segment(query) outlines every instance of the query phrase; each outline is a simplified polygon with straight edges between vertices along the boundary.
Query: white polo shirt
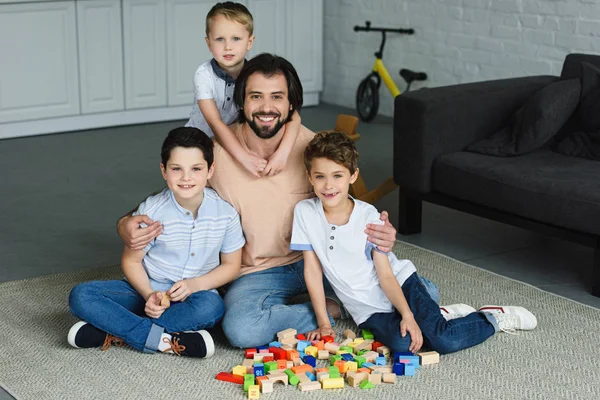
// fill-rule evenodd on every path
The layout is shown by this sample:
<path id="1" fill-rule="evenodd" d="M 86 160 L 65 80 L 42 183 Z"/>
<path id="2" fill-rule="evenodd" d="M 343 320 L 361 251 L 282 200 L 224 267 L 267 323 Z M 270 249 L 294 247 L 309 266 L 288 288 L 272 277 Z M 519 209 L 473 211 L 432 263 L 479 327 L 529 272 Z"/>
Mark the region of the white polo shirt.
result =
<path id="1" fill-rule="evenodd" d="M 354 208 L 347 224 L 342 226 L 331 224 L 326 220 L 320 198 L 311 198 L 299 202 L 295 208 L 290 250 L 311 250 L 315 252 L 321 263 L 324 274 L 357 325 L 365 321 L 375 313 L 392 312 L 394 307 L 381 288 L 371 255 L 374 245 L 367 241 L 367 236 L 364 231 L 368 223 L 381 223 L 380 214 L 375 207 L 365 202 L 354 199 Z M 410 260 L 398 260 L 391 251 L 388 256 L 393 273 L 401 286 L 410 275 L 417 271 Z"/>
<path id="2" fill-rule="evenodd" d="M 213 99 L 220 113 L 222 121 L 227 125 L 229 125 L 237 120 L 238 116 L 238 108 L 235 104 L 233 97 L 235 85 L 235 80 L 219 67 L 216 60 L 212 59 L 199 66 L 193 77 L 194 87 L 194 103 L 191 110 L 189 120 L 185 126 L 198 128 L 211 137 L 215 136 L 200 110 L 198 104 L 198 100 Z"/>
<path id="3" fill-rule="evenodd" d="M 150 280 L 153 290 L 167 290 L 177 281 L 205 275 L 220 265 L 220 253 L 231 253 L 243 247 L 245 243 L 238 213 L 231 205 L 219 197 L 213 189 L 204 188 L 204 198 L 195 219 L 192 213 L 178 204 L 171 190 L 167 188 L 158 194 L 148 197 L 132 215 L 146 215 L 155 221 L 161 221 L 163 225 L 163 233 L 153 240 L 144 248 L 145 254 L 142 263 Z"/>

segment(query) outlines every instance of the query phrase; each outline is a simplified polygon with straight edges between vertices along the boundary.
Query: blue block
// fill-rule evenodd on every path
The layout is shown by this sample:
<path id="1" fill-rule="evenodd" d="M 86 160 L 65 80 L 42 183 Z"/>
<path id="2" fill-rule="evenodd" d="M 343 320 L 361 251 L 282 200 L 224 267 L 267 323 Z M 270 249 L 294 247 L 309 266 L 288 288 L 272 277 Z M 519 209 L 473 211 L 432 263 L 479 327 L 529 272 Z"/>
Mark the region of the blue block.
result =
<path id="1" fill-rule="evenodd" d="M 345 353 L 341 354 L 343 360 L 346 361 L 354 361 L 354 358 L 352 354 L 348 353 Z"/>
<path id="2" fill-rule="evenodd" d="M 310 355 L 305 355 L 302 359 L 305 363 L 311 365 L 313 368 L 316 367 L 316 358 Z"/>
<path id="3" fill-rule="evenodd" d="M 316 381 L 316 376 L 312 373 L 307 371 L 306 373 L 305 373 L 308 378 L 312 381 Z"/>
<path id="4" fill-rule="evenodd" d="M 405 364 L 404 371 L 404 375 L 407 376 L 413 376 L 415 375 L 416 367 L 414 364 Z"/>
<path id="5" fill-rule="evenodd" d="M 299 341 L 296 346 L 296 350 L 300 352 L 303 352 L 305 348 L 311 345 L 311 342 L 307 341 Z"/>
<path id="6" fill-rule="evenodd" d="M 398 362 L 394 362 L 392 372 L 398 376 L 403 376 L 405 371 L 405 364 L 400 363 Z"/>
<path id="7" fill-rule="evenodd" d="M 376 365 L 381 366 L 385 366 L 386 364 L 386 358 L 382 356 L 376 358 Z"/>
<path id="8" fill-rule="evenodd" d="M 263 346 L 258 346 L 256 347 L 257 353 L 261 351 L 259 350 L 268 350 L 268 347 L 270 346 L 265 345 Z"/>
<path id="9" fill-rule="evenodd" d="M 265 375 L 264 366 L 263 364 L 255 364 L 254 367 L 254 373 L 255 377 L 263 376 Z"/>
<path id="10" fill-rule="evenodd" d="M 374 366 L 375 366 L 375 364 L 368 362 L 366 362 L 362 364 L 362 366 L 368 368 Z"/>
<path id="11" fill-rule="evenodd" d="M 303 351 L 302 351 L 297 352 L 299 353 L 299 357 L 302 361 L 303 359 L 306 355 Z"/>
<path id="12" fill-rule="evenodd" d="M 269 347 L 275 347 L 279 348 L 283 345 L 280 342 L 276 341 L 269 343 Z"/>

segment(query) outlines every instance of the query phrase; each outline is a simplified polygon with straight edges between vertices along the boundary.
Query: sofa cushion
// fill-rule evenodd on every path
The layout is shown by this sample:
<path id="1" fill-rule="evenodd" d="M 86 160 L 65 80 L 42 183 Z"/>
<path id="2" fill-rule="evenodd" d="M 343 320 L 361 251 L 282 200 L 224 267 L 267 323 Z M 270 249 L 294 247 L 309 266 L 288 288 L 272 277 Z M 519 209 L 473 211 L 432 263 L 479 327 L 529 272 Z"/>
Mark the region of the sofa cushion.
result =
<path id="1" fill-rule="evenodd" d="M 488 138 L 469 145 L 467 151 L 498 156 L 514 156 L 528 153 L 542 147 L 551 140 L 573 113 L 579 101 L 581 85 L 579 79 L 570 79 L 552 83 L 539 90 L 512 116 L 507 125 Z"/>
<path id="2" fill-rule="evenodd" d="M 577 110 L 576 116 L 579 121 L 581 129 L 585 132 L 596 132 L 600 131 L 600 68 L 586 62 L 582 62 L 581 91 L 581 101 Z"/>
<path id="3" fill-rule="evenodd" d="M 535 220 L 558 226 L 600 235 L 600 178 L 600 162 L 586 159 L 569 157 L 547 150 L 541 150 L 518 157 L 501 158 L 466 152 L 460 152 L 438 156 L 433 167 L 432 185 L 433 191 Z"/>

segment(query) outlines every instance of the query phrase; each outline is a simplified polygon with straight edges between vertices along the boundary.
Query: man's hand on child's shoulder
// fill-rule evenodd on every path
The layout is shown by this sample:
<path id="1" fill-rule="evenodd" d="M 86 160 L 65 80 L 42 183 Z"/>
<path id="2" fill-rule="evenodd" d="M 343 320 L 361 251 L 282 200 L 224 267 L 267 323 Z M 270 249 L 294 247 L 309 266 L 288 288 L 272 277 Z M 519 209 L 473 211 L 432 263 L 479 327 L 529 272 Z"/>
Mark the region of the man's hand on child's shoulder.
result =
<path id="1" fill-rule="evenodd" d="M 126 246 L 132 250 L 139 250 L 144 249 L 146 245 L 162 233 L 162 225 L 160 221 L 154 221 L 145 215 L 123 217 L 118 223 L 117 230 L 119 235 L 122 239 Z M 146 227 L 140 227 L 144 223 Z"/>
<path id="2" fill-rule="evenodd" d="M 385 224 L 367 224 L 367 227 L 364 232 L 368 235 L 368 240 L 372 243 L 376 245 L 379 250 L 386 253 L 391 251 L 396 241 L 396 230 L 389 221 L 389 217 L 387 211 L 383 211 L 380 216 L 381 221 Z"/>

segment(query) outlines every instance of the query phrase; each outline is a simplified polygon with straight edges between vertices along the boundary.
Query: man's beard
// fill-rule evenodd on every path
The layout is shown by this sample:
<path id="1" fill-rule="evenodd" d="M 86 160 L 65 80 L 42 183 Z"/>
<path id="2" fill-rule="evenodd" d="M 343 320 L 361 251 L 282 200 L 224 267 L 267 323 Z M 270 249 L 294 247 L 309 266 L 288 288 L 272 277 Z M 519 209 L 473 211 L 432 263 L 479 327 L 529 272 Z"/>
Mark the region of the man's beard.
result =
<path id="1" fill-rule="evenodd" d="M 261 113 L 253 113 L 252 118 L 248 119 L 248 123 L 251 128 L 259 138 L 264 139 L 269 139 L 275 136 L 287 121 L 282 121 L 280 115 Z M 265 116 L 272 116 L 277 118 L 277 122 L 272 128 L 266 127 L 261 127 L 255 122 L 255 118 L 260 115 Z"/>

